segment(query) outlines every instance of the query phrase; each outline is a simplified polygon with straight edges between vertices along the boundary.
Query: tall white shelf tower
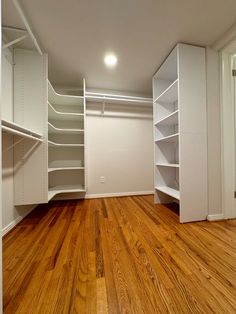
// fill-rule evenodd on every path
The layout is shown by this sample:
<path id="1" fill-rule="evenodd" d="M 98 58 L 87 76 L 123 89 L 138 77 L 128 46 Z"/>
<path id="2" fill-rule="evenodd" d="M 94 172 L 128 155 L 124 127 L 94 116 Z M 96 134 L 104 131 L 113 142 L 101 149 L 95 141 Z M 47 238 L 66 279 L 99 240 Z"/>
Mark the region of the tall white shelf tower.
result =
<path id="1" fill-rule="evenodd" d="M 178 44 L 172 51 L 155 74 L 153 78 L 153 100 L 154 122 L 154 149 L 155 159 L 154 173 L 155 187 L 155 203 L 169 203 L 175 201 L 179 203 L 180 211 L 180 222 L 185 222 L 205 220 L 207 216 L 207 145 L 206 122 L 206 78 L 205 55 L 205 48 L 184 44 Z"/>

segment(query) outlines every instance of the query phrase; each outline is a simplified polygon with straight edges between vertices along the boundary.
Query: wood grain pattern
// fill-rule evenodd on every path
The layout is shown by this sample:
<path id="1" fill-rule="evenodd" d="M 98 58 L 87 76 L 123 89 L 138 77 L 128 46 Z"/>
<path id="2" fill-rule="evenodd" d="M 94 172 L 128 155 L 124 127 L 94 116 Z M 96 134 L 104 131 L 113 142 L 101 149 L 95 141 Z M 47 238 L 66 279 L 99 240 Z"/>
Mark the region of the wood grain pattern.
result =
<path id="1" fill-rule="evenodd" d="M 130 197 L 72 201 L 51 202 L 47 205 L 40 205 L 3 239 L 4 313 L 81 313 L 107 313 L 111 314 L 126 313 L 144 314 L 161 313 L 236 313 L 236 221 L 208 222 L 193 223 L 181 225 L 175 212 L 161 205 L 153 205 L 153 196 L 136 196 Z"/>

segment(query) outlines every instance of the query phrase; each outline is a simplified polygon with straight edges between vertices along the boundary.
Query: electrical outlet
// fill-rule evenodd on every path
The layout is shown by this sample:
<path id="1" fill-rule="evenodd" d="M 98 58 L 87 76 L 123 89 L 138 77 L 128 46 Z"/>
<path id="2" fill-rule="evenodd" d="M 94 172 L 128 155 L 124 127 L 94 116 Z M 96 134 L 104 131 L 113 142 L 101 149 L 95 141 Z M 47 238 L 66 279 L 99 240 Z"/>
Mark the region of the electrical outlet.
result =
<path id="1" fill-rule="evenodd" d="M 103 184 L 105 183 L 105 177 L 104 176 L 100 176 L 100 183 Z"/>

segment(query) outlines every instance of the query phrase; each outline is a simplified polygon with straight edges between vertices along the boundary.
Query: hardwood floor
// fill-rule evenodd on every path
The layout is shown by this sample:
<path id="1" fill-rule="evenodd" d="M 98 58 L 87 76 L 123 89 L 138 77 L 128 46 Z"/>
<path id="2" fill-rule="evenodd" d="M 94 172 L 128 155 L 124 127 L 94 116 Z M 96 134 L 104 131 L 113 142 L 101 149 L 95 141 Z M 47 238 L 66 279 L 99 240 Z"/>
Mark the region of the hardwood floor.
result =
<path id="1" fill-rule="evenodd" d="M 53 202 L 46 206 L 40 206 L 25 219 L 3 239 L 4 313 L 113 313 L 235 313 L 236 313 L 236 220 L 210 223 L 204 222 L 180 225 L 175 213 L 163 206 L 153 206 L 153 196 L 129 197 L 61 202 Z"/>

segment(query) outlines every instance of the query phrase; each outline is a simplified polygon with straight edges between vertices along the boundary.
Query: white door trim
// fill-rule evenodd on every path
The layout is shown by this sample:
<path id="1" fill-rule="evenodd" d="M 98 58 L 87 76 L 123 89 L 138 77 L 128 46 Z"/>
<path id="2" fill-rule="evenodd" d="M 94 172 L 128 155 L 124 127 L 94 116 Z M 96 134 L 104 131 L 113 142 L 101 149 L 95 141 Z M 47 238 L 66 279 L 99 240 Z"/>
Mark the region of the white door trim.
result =
<path id="1" fill-rule="evenodd" d="M 221 80 L 220 84 L 221 100 L 221 161 L 222 183 L 222 209 L 223 215 L 225 219 L 236 218 L 236 210 L 234 194 L 235 188 L 235 119 L 234 91 L 234 82 L 232 74 L 233 64 L 233 55 L 236 50 L 236 42 L 229 45 L 221 51 Z"/>

